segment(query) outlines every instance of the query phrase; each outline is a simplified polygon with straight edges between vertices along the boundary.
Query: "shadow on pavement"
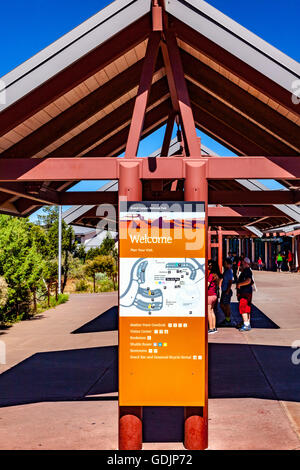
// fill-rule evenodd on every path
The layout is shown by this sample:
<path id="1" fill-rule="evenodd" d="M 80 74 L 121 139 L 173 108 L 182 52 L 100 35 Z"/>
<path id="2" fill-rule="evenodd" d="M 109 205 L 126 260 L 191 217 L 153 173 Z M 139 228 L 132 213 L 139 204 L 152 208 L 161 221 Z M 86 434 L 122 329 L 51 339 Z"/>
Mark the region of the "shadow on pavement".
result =
<path id="1" fill-rule="evenodd" d="M 262 312 L 259 308 L 252 304 L 251 313 L 251 324 L 252 328 L 259 329 L 261 328 L 266 329 L 279 329 L 280 327 Z M 239 306 L 238 302 L 231 302 L 231 314 L 233 322 L 238 324 L 242 322 L 241 316 L 239 312 Z M 218 303 L 218 311 L 217 313 L 218 323 L 224 320 L 224 314 L 221 309 Z"/>
<path id="2" fill-rule="evenodd" d="M 34 355 L 0 375 L 0 406 L 10 406 L 37 402 L 81 400 L 116 400 L 116 396 L 110 397 L 101 395 L 118 391 L 118 369 L 117 346 L 39 353 Z M 300 402 L 300 381 L 299 366 L 294 365 L 291 360 L 294 349 L 288 347 L 214 343 L 209 345 L 209 398 L 238 398 L 245 397 Z M 183 407 L 144 407 L 144 442 L 176 442 L 183 440 Z"/>
<path id="3" fill-rule="evenodd" d="M 73 331 L 72 334 L 76 334 L 91 333 L 107 331 L 114 331 L 118 330 L 118 306 L 114 306 L 109 309 L 94 319 L 87 323 L 83 325 L 79 328 Z M 254 305 L 252 305 L 251 320 L 251 324 L 253 328 L 276 329 L 280 327 L 270 319 L 259 309 Z M 241 317 L 239 313 L 238 306 L 238 302 L 231 302 L 232 317 L 233 321 L 237 323 L 241 323 Z M 220 306 L 218 306 L 218 318 L 222 322 L 224 318 L 224 314 L 221 311 Z"/>
<path id="4" fill-rule="evenodd" d="M 108 331 L 113 331 L 118 330 L 118 306 L 114 306 L 109 309 L 94 319 L 77 329 L 72 332 L 72 334 L 77 334 L 88 333 Z"/>
<path id="5" fill-rule="evenodd" d="M 103 394 L 117 391 L 118 387 L 117 380 L 117 346 L 112 346 L 105 347 L 37 353 L 0 375 L 0 406 L 5 406 L 48 401 L 77 400 L 89 395 L 91 390 L 95 385 Z"/>

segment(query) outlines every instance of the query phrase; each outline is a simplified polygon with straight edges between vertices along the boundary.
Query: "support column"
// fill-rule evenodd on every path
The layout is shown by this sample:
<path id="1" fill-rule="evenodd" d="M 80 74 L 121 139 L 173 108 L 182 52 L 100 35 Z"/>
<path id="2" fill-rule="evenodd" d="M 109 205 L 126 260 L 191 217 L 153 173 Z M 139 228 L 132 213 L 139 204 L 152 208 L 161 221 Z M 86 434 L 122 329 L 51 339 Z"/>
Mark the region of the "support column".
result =
<path id="1" fill-rule="evenodd" d="M 252 253 L 252 262 L 255 262 L 255 239 L 253 238 L 251 239 Z"/>
<path id="2" fill-rule="evenodd" d="M 162 52 L 171 96 L 172 106 L 176 113 L 179 113 L 181 122 L 186 153 L 194 158 L 201 157 L 201 149 L 200 142 L 197 136 L 195 123 L 185 78 L 178 45 L 175 34 L 172 30 L 167 30 L 165 33 L 165 42 L 161 43 Z"/>
<path id="3" fill-rule="evenodd" d="M 229 240 L 227 237 L 226 242 L 226 257 L 230 256 L 229 255 L 230 248 L 229 245 Z"/>
<path id="4" fill-rule="evenodd" d="M 222 230 L 220 226 L 218 229 L 218 263 L 220 271 L 222 272 L 223 264 L 223 239 Z"/>
<path id="5" fill-rule="evenodd" d="M 58 294 L 61 294 L 62 288 L 62 206 L 59 206 L 58 228 Z"/>
<path id="6" fill-rule="evenodd" d="M 119 407 L 119 450 L 142 450 L 142 417 L 143 411 L 142 407 L 129 407 Z M 142 200 L 142 185 L 140 177 L 140 163 L 136 162 L 119 162 L 119 199 L 127 198 L 128 201 L 137 201 Z"/>
<path id="7" fill-rule="evenodd" d="M 205 330 L 203 339 L 205 342 L 206 355 L 205 374 L 205 407 L 185 407 L 184 443 L 186 449 L 193 450 L 205 450 L 208 446 L 208 342 L 207 333 L 208 329 L 207 306 L 207 289 L 205 295 Z M 208 243 L 208 185 L 206 175 L 206 166 L 205 162 L 186 163 L 185 187 L 184 190 L 186 201 L 204 201 L 206 214 L 205 219 L 205 237 L 206 279 L 205 284 L 207 287 L 207 265 Z"/>
<path id="8" fill-rule="evenodd" d="M 207 240 L 208 248 L 208 259 L 211 259 L 211 229 L 209 226 L 208 231 L 208 242 Z"/>
<path id="9" fill-rule="evenodd" d="M 264 242 L 265 246 L 265 264 L 267 270 L 269 267 L 268 252 L 268 245 L 266 241 Z"/>
<path id="10" fill-rule="evenodd" d="M 151 33 L 149 38 L 140 81 L 138 92 L 136 97 L 135 104 L 130 127 L 125 153 L 125 158 L 133 158 L 137 156 L 140 138 L 143 128 L 149 93 L 151 88 L 152 80 L 156 61 L 158 53 L 161 36 L 160 32 L 155 31 Z"/>
<path id="11" fill-rule="evenodd" d="M 171 112 L 168 118 L 165 134 L 163 143 L 161 151 L 161 157 L 167 157 L 169 152 L 170 144 L 172 136 L 173 128 L 174 127 L 175 113 L 173 112 Z"/>

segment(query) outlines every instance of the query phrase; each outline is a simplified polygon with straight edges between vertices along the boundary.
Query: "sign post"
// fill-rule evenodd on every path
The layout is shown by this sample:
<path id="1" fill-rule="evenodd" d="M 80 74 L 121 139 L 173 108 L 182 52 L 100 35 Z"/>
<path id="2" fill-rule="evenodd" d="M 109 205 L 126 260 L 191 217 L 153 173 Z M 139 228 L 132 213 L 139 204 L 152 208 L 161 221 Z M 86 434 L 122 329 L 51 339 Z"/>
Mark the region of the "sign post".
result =
<path id="1" fill-rule="evenodd" d="M 205 407 L 206 365 L 205 294 L 206 287 L 205 276 L 205 204 L 201 202 L 130 202 L 120 201 L 120 227 L 119 324 L 119 403 L 121 407 L 150 406 L 172 406 Z"/>

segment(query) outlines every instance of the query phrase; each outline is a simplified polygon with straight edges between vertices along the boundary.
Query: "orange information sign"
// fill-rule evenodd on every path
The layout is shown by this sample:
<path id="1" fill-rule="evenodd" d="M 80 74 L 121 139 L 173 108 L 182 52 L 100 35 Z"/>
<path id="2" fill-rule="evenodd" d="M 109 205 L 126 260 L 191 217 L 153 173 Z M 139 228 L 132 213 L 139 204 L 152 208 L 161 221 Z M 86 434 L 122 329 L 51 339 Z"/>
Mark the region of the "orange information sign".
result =
<path id="1" fill-rule="evenodd" d="M 205 288 L 205 207 L 203 202 L 124 202 L 120 201 L 120 266 L 119 289 L 119 400 L 120 406 L 205 406 Z"/>

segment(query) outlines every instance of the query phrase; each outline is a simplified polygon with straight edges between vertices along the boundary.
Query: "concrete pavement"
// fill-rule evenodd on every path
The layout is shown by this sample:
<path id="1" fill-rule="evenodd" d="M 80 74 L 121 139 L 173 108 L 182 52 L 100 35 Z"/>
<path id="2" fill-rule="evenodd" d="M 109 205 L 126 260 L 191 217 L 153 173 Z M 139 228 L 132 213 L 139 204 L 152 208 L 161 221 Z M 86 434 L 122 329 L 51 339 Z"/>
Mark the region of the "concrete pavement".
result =
<path id="1" fill-rule="evenodd" d="M 8 330 L 0 331 L 0 340 L 5 341 L 7 352 L 7 364 L 0 368 L 0 449 L 117 449 L 117 367 L 116 293 L 71 295 L 69 303 L 43 313 L 34 320 L 20 323 Z M 233 328 L 224 328 L 210 338 L 210 391 L 209 414 L 209 444 L 211 449 L 300 449 L 300 365 L 294 365 L 291 360 L 293 341 L 300 340 L 300 309 L 298 302 L 300 276 L 295 273 L 255 273 L 258 292 L 254 294 L 254 303 L 258 309 L 255 315 L 255 322 L 258 327 L 247 333 L 241 333 Z M 182 449 L 181 439 L 183 418 L 182 409 L 160 409 L 150 408 L 145 411 L 145 449 Z M 152 443 L 156 435 L 161 443 Z"/>

